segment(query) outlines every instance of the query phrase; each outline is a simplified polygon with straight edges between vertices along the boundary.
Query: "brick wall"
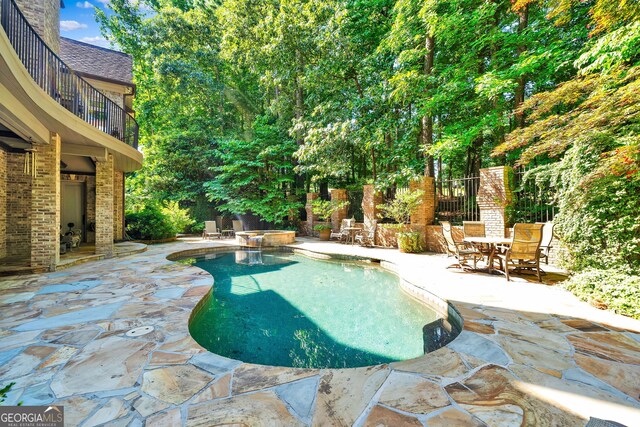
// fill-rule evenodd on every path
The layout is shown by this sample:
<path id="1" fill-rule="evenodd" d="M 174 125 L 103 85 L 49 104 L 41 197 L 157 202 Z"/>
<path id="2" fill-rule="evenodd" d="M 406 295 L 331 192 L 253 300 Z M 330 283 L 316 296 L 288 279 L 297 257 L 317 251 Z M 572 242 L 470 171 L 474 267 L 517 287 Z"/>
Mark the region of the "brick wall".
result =
<path id="1" fill-rule="evenodd" d="M 422 190 L 423 192 L 421 203 L 419 207 L 411 214 L 411 224 L 415 224 L 424 225 L 433 224 L 435 219 L 436 202 L 435 181 L 433 177 L 422 177 L 418 180 L 415 180 L 410 183 L 410 190 Z"/>
<path id="2" fill-rule="evenodd" d="M 31 210 L 31 183 L 32 179 L 30 175 L 24 173 L 24 164 L 25 154 L 19 153 L 6 153 L 6 256 L 11 257 L 23 257 L 28 258 L 31 250 L 31 220 L 30 216 Z"/>
<path id="3" fill-rule="evenodd" d="M 426 245 L 425 247 L 428 252 L 442 253 L 446 253 L 446 242 L 442 233 L 442 226 L 438 225 L 429 225 L 425 227 L 425 235 Z M 464 237 L 462 226 L 452 226 L 452 233 L 455 241 L 461 241 Z"/>
<path id="4" fill-rule="evenodd" d="M 478 204 L 480 211 L 480 220 L 484 222 L 486 235 L 492 237 L 505 237 L 505 229 L 507 225 L 506 209 L 512 200 L 512 190 L 509 185 L 509 180 L 510 168 L 506 167 L 495 167 L 480 170 L 480 186 L 478 194 Z"/>
<path id="5" fill-rule="evenodd" d="M 343 208 L 339 209 L 331 215 L 331 222 L 333 231 L 337 231 L 340 229 L 342 220 L 347 217 L 348 209 L 348 205 L 345 205 Z M 345 189 L 331 189 L 331 201 L 336 203 L 348 201 L 347 192 Z"/>
<path id="6" fill-rule="evenodd" d="M 124 236 L 123 231 L 124 207 L 124 173 L 120 171 L 114 170 L 113 187 L 113 205 L 114 209 L 113 226 L 113 237 L 115 241 L 123 240 Z M 229 226 L 224 228 L 230 228 Z"/>
<path id="7" fill-rule="evenodd" d="M 52 132 L 49 145 L 37 146 L 37 153 L 35 162 L 36 172 L 32 180 L 31 193 L 32 199 L 31 208 L 31 267 L 43 267 L 53 271 L 59 261 L 60 235 L 59 231 L 60 217 L 60 150 L 61 144 L 60 137 Z"/>
<path id="8" fill-rule="evenodd" d="M 6 190 L 7 168 L 6 157 L 7 159 L 7 154 L 4 150 L 0 148 L 0 259 L 6 257 L 6 223 L 7 219 L 6 212 Z"/>
<path id="9" fill-rule="evenodd" d="M 54 52 L 59 53 L 60 41 L 60 24 L 59 20 L 60 4 L 60 0 L 15 0 L 18 6 L 30 24 L 46 43 Z"/>
<path id="10" fill-rule="evenodd" d="M 378 220 L 378 210 L 377 206 L 382 204 L 382 195 L 375 190 L 375 186 L 371 184 L 363 185 L 363 193 L 362 206 L 363 212 L 364 222 L 367 227 L 370 225 L 372 220 Z"/>
<path id="11" fill-rule="evenodd" d="M 96 229 L 95 238 L 96 254 L 102 254 L 108 257 L 113 256 L 113 226 L 114 214 L 113 179 L 114 173 L 113 162 L 113 157 L 110 153 L 105 161 L 96 162 Z"/>

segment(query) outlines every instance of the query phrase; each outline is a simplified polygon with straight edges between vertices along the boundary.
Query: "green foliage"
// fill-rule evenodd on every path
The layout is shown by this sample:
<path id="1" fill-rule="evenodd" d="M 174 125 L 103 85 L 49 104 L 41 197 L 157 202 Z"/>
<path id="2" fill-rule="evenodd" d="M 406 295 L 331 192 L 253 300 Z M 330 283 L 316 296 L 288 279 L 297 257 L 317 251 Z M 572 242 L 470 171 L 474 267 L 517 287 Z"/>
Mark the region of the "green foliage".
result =
<path id="1" fill-rule="evenodd" d="M 423 252 L 423 248 L 421 243 L 422 235 L 418 232 L 398 232 L 396 235 L 398 246 L 402 252 L 411 253 L 418 253 Z"/>
<path id="2" fill-rule="evenodd" d="M 163 209 L 156 203 L 151 203 L 136 211 L 128 211 L 126 214 L 126 224 L 127 232 L 133 239 L 148 240 L 160 240 L 175 237 L 177 231 L 171 218 L 163 213 Z"/>
<path id="3" fill-rule="evenodd" d="M 0 389 L 0 404 L 2 404 L 6 399 L 7 395 L 15 384 L 15 382 L 12 382 L 1 388 Z"/>
<path id="4" fill-rule="evenodd" d="M 268 117 L 259 117 L 254 124 L 254 138 L 250 140 L 223 139 L 219 141 L 216 156 L 219 160 L 219 165 L 212 168 L 215 173 L 213 179 L 204 184 L 210 201 L 218 202 L 218 209 L 231 214 L 240 214 L 253 213 L 270 222 L 277 224 L 295 220 L 302 205 L 299 194 L 294 185 L 292 155 L 296 147 L 295 142 L 282 133 Z"/>
<path id="5" fill-rule="evenodd" d="M 190 229 L 192 225 L 196 222 L 190 217 L 188 209 L 182 209 L 176 201 L 171 202 L 167 202 L 162 208 L 162 212 L 169 220 L 171 224 L 173 229 L 175 229 L 177 233 L 182 233 Z"/>
<path id="6" fill-rule="evenodd" d="M 316 224 L 318 225 L 314 225 L 313 229 L 316 231 L 332 230 L 332 226 L 329 224 Z"/>
<path id="7" fill-rule="evenodd" d="M 617 313 L 640 319 L 640 275 L 613 268 L 609 269 L 588 269 L 576 274 L 562 284 L 565 288 L 571 291 L 584 301 L 587 301 L 600 308 L 607 308 Z"/>
<path id="8" fill-rule="evenodd" d="M 405 190 L 403 191 L 398 191 L 394 199 L 386 203 L 376 206 L 382 212 L 379 214 L 380 218 L 386 217 L 391 218 L 399 225 L 410 223 L 410 215 L 419 207 L 422 202 L 422 197 L 425 191 L 419 190 Z"/>
<path id="9" fill-rule="evenodd" d="M 313 214 L 317 216 L 321 221 L 330 221 L 333 214 L 338 211 L 347 207 L 349 202 L 345 201 L 330 201 L 317 199 L 312 201 L 312 210 Z"/>

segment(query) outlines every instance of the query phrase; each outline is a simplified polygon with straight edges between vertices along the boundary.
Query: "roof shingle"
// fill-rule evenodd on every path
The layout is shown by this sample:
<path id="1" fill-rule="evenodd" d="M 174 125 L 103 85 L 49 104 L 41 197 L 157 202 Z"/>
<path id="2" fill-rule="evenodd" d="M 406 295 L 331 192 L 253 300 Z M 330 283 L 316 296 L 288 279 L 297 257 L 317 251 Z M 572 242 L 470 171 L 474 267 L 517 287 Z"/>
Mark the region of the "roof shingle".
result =
<path id="1" fill-rule="evenodd" d="M 60 58 L 75 71 L 80 73 L 128 84 L 132 84 L 132 59 L 130 55 L 120 52 L 61 37 L 60 42 Z"/>

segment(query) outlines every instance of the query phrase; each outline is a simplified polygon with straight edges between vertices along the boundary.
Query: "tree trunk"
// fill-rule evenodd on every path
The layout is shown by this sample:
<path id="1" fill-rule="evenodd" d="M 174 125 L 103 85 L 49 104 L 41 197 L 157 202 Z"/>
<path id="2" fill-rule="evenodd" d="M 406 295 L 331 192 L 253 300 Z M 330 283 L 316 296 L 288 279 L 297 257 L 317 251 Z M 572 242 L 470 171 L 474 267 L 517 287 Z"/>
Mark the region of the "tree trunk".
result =
<path id="1" fill-rule="evenodd" d="M 425 151 L 425 168 L 424 172 L 425 176 L 434 177 L 435 173 L 434 159 L 432 155 L 426 152 L 433 146 L 433 118 L 431 114 L 427 114 L 422 118 L 421 127 L 421 140 L 423 148 Z M 435 36 L 428 34 L 425 43 L 426 54 L 425 54 L 423 71 L 426 76 L 430 76 L 433 70 L 435 47 Z"/>
<path id="2" fill-rule="evenodd" d="M 518 110 L 524 101 L 525 95 L 526 75 L 523 74 L 518 77 L 515 91 L 514 102 L 514 108 L 515 112 L 514 119 L 514 128 L 522 128 L 524 125 L 524 113 Z M 529 6 L 526 5 L 517 11 L 519 19 L 518 28 L 518 34 L 521 35 L 526 29 L 528 25 L 528 18 Z M 519 57 L 525 53 L 527 49 L 525 44 L 520 42 L 517 49 Z"/>

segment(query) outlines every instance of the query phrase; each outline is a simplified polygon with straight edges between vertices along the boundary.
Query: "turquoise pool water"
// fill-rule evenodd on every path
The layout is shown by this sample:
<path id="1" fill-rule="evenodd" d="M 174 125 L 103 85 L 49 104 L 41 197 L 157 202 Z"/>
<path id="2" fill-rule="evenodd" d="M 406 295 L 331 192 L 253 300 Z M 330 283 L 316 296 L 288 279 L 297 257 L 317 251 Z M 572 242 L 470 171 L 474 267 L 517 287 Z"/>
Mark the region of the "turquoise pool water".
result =
<path id="1" fill-rule="evenodd" d="M 236 251 L 206 255 L 208 259 L 198 258 L 195 265 L 211 273 L 215 281 L 214 289 L 190 322 L 190 331 L 195 340 L 209 351 L 231 358 L 251 363 L 282 366 L 328 368 L 342 368 L 364 366 L 414 358 L 423 354 L 423 326 L 436 319 L 436 314 L 427 306 L 410 297 L 400 289 L 397 277 L 374 265 L 364 263 L 317 260 L 287 252 L 261 252 Z"/>

